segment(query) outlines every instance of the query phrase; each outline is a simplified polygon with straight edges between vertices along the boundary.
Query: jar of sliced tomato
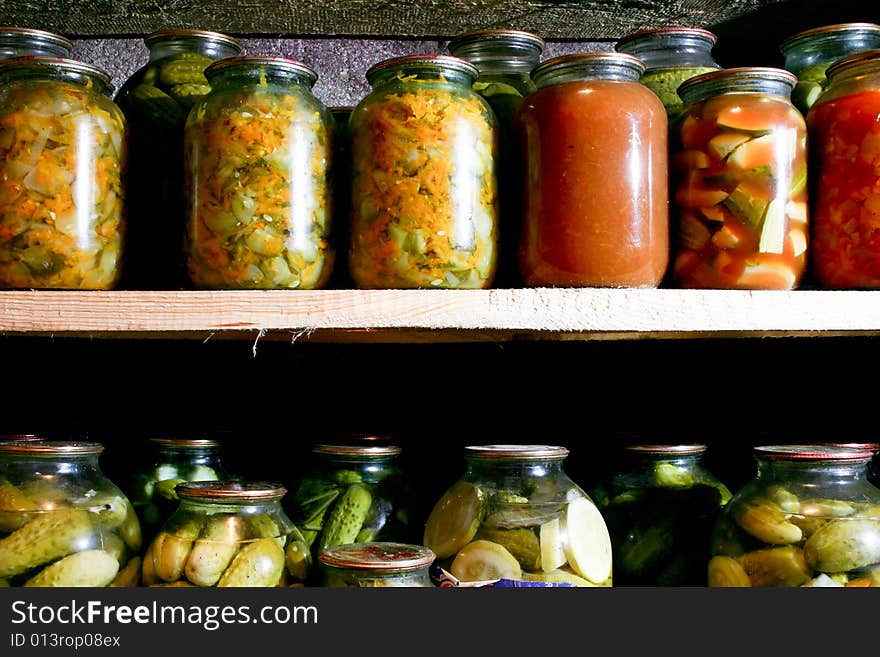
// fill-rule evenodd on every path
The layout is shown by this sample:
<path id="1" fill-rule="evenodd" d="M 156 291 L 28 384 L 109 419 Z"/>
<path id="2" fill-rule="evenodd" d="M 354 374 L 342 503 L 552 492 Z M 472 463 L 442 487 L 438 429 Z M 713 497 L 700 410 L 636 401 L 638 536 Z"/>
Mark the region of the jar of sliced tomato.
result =
<path id="1" fill-rule="evenodd" d="M 497 121 L 488 103 L 471 88 L 479 73 L 473 65 L 459 58 L 437 55 L 413 55 L 386 60 L 372 67 L 366 75 L 374 90 L 354 109 L 349 123 L 352 152 L 352 198 L 349 267 L 354 283 L 361 288 L 484 288 L 491 285 L 495 271 L 498 212 L 496 172 Z"/>
<path id="2" fill-rule="evenodd" d="M 673 136 L 672 151 L 674 200 L 674 279 L 678 285 L 688 288 L 761 289 L 795 289 L 805 271 L 807 254 L 807 173 L 806 130 L 804 119 L 788 99 L 797 77 L 785 70 L 765 68 L 737 68 L 705 74 L 685 82 L 679 89 L 687 109 Z"/>
<path id="3" fill-rule="evenodd" d="M 812 267 L 817 281 L 825 287 L 842 288 L 880 288 L 880 49 L 845 58 L 828 69 L 829 87 L 809 113 L 807 119 L 816 167 L 812 238 Z"/>
<path id="4" fill-rule="evenodd" d="M 124 230 L 122 175 L 126 159 L 125 121 L 121 112 L 106 95 L 111 88 L 109 77 L 97 68 L 73 60 L 42 56 L 9 58 L 0 62 L 0 250 L 0 288 L 112 289 L 118 280 Z"/>
<path id="5" fill-rule="evenodd" d="M 563 56 L 546 61 L 532 72 L 539 90 L 525 99 L 513 121 L 523 150 L 524 174 L 523 226 L 519 254 L 520 271 L 528 286 L 615 287 L 656 287 L 663 278 L 668 262 L 668 191 L 667 114 L 658 97 L 638 82 L 645 66 L 632 55 L 602 52 Z"/>
<path id="6" fill-rule="evenodd" d="M 196 287 L 220 289 L 312 289 L 322 287 L 330 276 L 335 254 L 330 244 L 330 177 L 332 116 L 329 111 L 310 91 L 318 77 L 312 69 L 299 62 L 283 58 L 248 56 L 219 60 L 204 71 L 213 89 L 191 109 L 184 132 L 185 187 L 188 210 L 187 252 L 190 277 Z"/>

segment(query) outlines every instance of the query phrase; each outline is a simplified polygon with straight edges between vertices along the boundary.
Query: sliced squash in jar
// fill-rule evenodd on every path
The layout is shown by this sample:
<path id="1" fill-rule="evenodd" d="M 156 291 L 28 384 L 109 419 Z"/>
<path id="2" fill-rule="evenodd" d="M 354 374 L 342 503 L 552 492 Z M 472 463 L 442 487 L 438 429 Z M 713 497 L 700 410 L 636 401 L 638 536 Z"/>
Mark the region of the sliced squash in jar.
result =
<path id="1" fill-rule="evenodd" d="M 432 550 L 438 558 L 443 559 L 452 556 L 470 542 L 476 535 L 485 512 L 483 496 L 480 490 L 469 482 L 460 482 L 454 486 L 439 500 L 432 510 L 426 523 L 423 539 L 424 545 Z"/>
<path id="2" fill-rule="evenodd" d="M 604 582 L 611 576 L 612 564 L 612 548 L 610 536 L 603 517 L 598 509 L 591 500 L 583 497 L 574 500 L 569 503 L 560 521 L 560 527 L 565 538 L 564 550 L 569 564 L 575 573 L 597 584 Z"/>
<path id="3" fill-rule="evenodd" d="M 457 579 L 468 582 L 507 579 L 516 580 L 522 578 L 522 571 L 516 558 L 502 545 L 486 540 L 477 540 L 467 545 L 459 551 L 451 566 L 450 571 Z"/>

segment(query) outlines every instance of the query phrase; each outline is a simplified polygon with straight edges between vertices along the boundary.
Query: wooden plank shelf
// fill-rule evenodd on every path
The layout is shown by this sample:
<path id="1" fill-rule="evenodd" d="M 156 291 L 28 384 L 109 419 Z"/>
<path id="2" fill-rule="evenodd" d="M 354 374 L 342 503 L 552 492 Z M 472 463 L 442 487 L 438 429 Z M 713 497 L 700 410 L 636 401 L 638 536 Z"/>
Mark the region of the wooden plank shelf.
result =
<path id="1" fill-rule="evenodd" d="M 506 340 L 521 338 L 558 340 L 705 337 L 880 335 L 880 291 L 835 291 L 753 292 L 714 290 L 537 288 L 533 289 L 452 290 L 197 291 L 0 291 L 0 330 L 1 334 L 116 337 L 193 338 L 228 337 L 252 340 L 255 335 L 291 340 L 415 342 Z"/>

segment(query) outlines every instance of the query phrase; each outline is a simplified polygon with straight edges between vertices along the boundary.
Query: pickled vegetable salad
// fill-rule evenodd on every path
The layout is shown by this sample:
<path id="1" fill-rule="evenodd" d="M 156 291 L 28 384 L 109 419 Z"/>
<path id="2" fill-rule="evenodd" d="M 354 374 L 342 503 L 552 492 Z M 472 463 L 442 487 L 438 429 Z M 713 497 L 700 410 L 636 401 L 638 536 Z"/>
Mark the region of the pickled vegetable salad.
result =
<path id="1" fill-rule="evenodd" d="M 481 288 L 490 286 L 495 270 L 496 248 L 497 192 L 494 161 L 497 137 L 492 116 L 481 100 L 457 94 L 438 86 L 423 85 L 419 90 L 387 94 L 381 101 L 362 105 L 353 115 L 353 188 L 351 273 L 360 288 L 398 287 Z"/>
<path id="2" fill-rule="evenodd" d="M 0 258 L 0 285 L 15 288 L 109 289 L 116 284 L 123 237 L 123 191 L 121 179 L 124 156 L 124 121 L 108 102 L 106 107 L 96 101 L 96 92 L 53 81 L 32 80 L 13 83 L 0 97 Z"/>
<path id="3" fill-rule="evenodd" d="M 186 171 L 189 208 L 189 273 L 195 286 L 214 288 L 317 288 L 324 284 L 332 269 L 333 253 L 328 240 L 330 231 L 328 168 L 331 141 L 321 112 L 295 93 L 287 93 L 264 81 L 233 103 L 219 105 L 210 98 L 195 107 L 186 125 L 185 150 L 189 159 Z"/>

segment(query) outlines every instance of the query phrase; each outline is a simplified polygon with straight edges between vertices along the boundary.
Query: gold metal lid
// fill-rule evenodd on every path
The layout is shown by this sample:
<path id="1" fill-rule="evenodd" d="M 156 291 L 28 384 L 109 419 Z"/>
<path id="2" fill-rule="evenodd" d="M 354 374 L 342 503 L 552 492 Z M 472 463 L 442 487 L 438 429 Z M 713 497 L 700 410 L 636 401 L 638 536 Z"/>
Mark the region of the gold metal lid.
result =
<path id="1" fill-rule="evenodd" d="M 766 460 L 789 461 L 870 461 L 874 455 L 869 450 L 818 444 L 808 444 L 806 445 L 779 445 L 757 446 L 753 448 L 754 456 Z"/>
<path id="2" fill-rule="evenodd" d="M 449 55 L 431 54 L 414 54 L 386 59 L 372 66 L 366 73 L 367 80 L 371 83 L 378 73 L 400 67 L 407 67 L 431 69 L 439 68 L 466 74 L 475 80 L 479 74 L 478 69 L 472 64 L 463 59 Z"/>
<path id="3" fill-rule="evenodd" d="M 629 445 L 624 448 L 628 451 L 639 453 L 665 455 L 679 455 L 702 454 L 707 450 L 707 446 L 702 444 L 686 444 L 684 445 Z"/>
<path id="4" fill-rule="evenodd" d="M 880 451 L 880 443 L 832 443 L 833 446 L 847 448 L 847 449 L 864 450 L 874 453 Z"/>
<path id="5" fill-rule="evenodd" d="M 151 437 L 149 442 L 161 447 L 168 447 L 184 449 L 196 449 L 214 447 L 218 447 L 222 444 L 218 440 L 210 439 L 185 439 L 177 438 Z"/>
<path id="6" fill-rule="evenodd" d="M 375 445 L 367 444 L 363 445 L 347 444 L 317 444 L 312 447 L 312 452 L 316 454 L 340 456 L 355 456 L 366 457 L 389 456 L 399 455 L 402 451 L 400 447 L 395 445 Z"/>
<path id="7" fill-rule="evenodd" d="M 795 34 L 787 38 L 780 44 L 779 49 L 783 54 L 794 47 L 800 42 L 825 36 L 860 32 L 880 34 L 880 25 L 868 22 L 855 22 L 851 23 L 844 23 L 822 26 L 806 30 Z"/>
<path id="8" fill-rule="evenodd" d="M 628 45 L 635 41 L 647 40 L 655 37 L 670 36 L 691 36 L 707 42 L 713 45 L 717 42 L 718 36 L 710 31 L 701 27 L 671 26 L 652 29 L 641 30 L 627 35 L 618 40 L 615 47 L 617 48 Z"/>
<path id="9" fill-rule="evenodd" d="M 406 572 L 428 567 L 435 560 L 435 554 L 428 547 L 399 543 L 377 542 L 375 543 L 359 543 L 340 545 L 326 548 L 319 553 L 318 560 L 330 567 L 377 572 Z"/>
<path id="10" fill-rule="evenodd" d="M 238 501 L 263 501 L 280 500 L 287 492 L 286 488 L 280 484 L 263 482 L 201 481 L 203 482 L 185 482 L 179 484 L 174 488 L 180 498 L 199 500 L 212 500 L 233 502 Z"/>
<path id="11" fill-rule="evenodd" d="M 237 40 L 227 35 L 218 32 L 194 29 L 173 29 L 165 29 L 154 32 L 144 38 L 144 42 L 147 47 L 151 47 L 157 43 L 162 41 L 177 40 L 194 40 L 213 43 L 235 49 L 238 53 L 243 50 L 242 44 Z"/>
<path id="12" fill-rule="evenodd" d="M 839 60 L 828 67 L 826 71 L 826 76 L 829 80 L 843 73 L 851 72 L 864 66 L 868 65 L 872 68 L 880 64 L 880 49 L 866 51 L 851 55 Z"/>
<path id="13" fill-rule="evenodd" d="M 232 68 L 247 66 L 262 66 L 275 72 L 286 73 L 293 73 L 305 76 L 313 84 L 318 78 L 317 72 L 309 66 L 295 59 L 279 57 L 249 55 L 226 58 L 215 61 L 205 69 L 204 74 L 209 80 L 222 71 Z"/>
<path id="14" fill-rule="evenodd" d="M 43 456 L 50 457 L 98 455 L 105 449 L 101 443 L 76 441 L 43 441 L 12 441 L 0 442 L 0 453 L 28 456 Z"/>
<path id="15" fill-rule="evenodd" d="M 63 36 L 47 31 L 37 29 L 9 26 L 0 26 L 0 39 L 20 37 L 37 39 L 45 43 L 56 45 L 65 49 L 70 52 L 74 47 L 72 42 Z"/>
<path id="16" fill-rule="evenodd" d="M 793 73 L 782 69 L 767 67 L 740 67 L 709 72 L 691 78 L 682 83 L 678 88 L 678 95 L 696 86 L 721 80 L 758 81 L 772 81 L 787 84 L 792 90 L 799 80 Z"/>
<path id="17" fill-rule="evenodd" d="M 488 459 L 520 460 L 541 459 L 563 459 L 568 456 L 569 451 L 566 447 L 545 445 L 513 445 L 495 444 L 497 445 L 465 446 L 465 456 L 470 457 Z"/>

